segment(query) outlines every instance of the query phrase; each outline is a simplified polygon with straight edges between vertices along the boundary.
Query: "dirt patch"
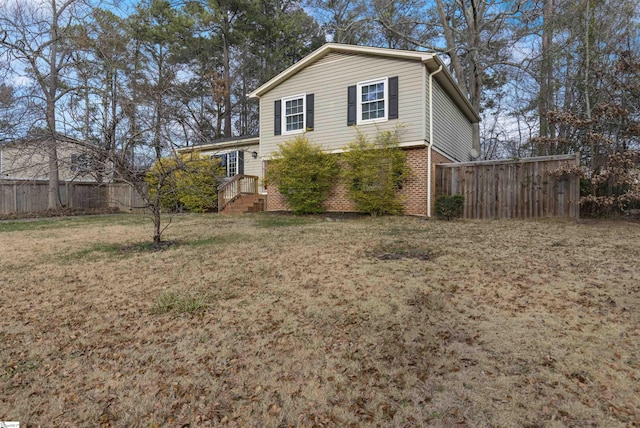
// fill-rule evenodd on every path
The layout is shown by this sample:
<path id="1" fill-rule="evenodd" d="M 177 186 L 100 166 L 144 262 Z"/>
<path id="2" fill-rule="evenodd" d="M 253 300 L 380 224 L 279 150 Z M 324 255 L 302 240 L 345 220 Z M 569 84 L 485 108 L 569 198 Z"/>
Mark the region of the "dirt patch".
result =
<path id="1" fill-rule="evenodd" d="M 0 391 L 0 416 L 30 426 L 384 426 L 502 426 L 506 427 L 573 426 L 627 427 L 640 424 L 640 270 L 640 226 L 634 222 L 502 221 L 478 222 L 428 222 L 412 218 L 365 218 L 334 223 L 318 219 L 266 221 L 272 216 L 185 215 L 176 217 L 164 238 L 179 243 L 161 251 L 110 252 L 97 249 L 121 248 L 151 239 L 151 222 L 125 222 L 121 215 L 95 223 L 74 222 L 67 228 L 39 228 L 0 233 Z M 379 259 L 378 249 L 391 254 L 421 250 L 417 257 Z"/>

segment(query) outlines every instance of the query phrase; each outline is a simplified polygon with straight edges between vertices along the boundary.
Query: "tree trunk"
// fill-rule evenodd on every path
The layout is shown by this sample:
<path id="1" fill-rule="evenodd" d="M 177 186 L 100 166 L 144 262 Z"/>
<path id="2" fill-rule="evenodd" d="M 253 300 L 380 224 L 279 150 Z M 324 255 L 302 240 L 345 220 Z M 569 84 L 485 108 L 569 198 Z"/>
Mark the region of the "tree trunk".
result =
<path id="1" fill-rule="evenodd" d="M 447 53 L 451 61 L 451 68 L 453 69 L 458 85 L 463 93 L 467 95 L 475 111 L 479 112 L 481 94 L 483 85 L 482 76 L 483 71 L 478 56 L 480 41 L 480 37 L 479 30 L 476 30 L 479 18 L 473 0 L 469 9 L 462 6 L 469 33 L 469 46 L 472 51 L 472 56 L 473 76 L 469 76 L 469 84 L 466 83 L 464 69 L 461 60 L 456 51 L 457 47 L 452 26 L 445 12 L 442 0 L 436 0 L 436 8 L 442 26 L 447 48 Z M 480 152 L 480 132 L 479 123 L 473 124 L 472 141 L 473 147 Z"/>
<path id="2" fill-rule="evenodd" d="M 232 116 L 231 112 L 232 108 L 231 97 L 231 76 L 229 46 L 226 35 L 223 38 L 224 47 L 223 45 L 223 60 L 224 74 L 223 78 L 224 82 L 224 137 L 232 137 Z"/>
<path id="3" fill-rule="evenodd" d="M 152 209 L 153 213 L 154 229 L 153 242 L 157 245 L 161 243 L 161 209 L 158 202 L 158 204 L 153 204 Z"/>
<path id="4" fill-rule="evenodd" d="M 59 175 L 56 134 L 56 111 L 55 106 L 58 87 L 58 54 L 57 49 L 59 41 L 58 34 L 58 14 L 56 0 L 51 0 L 52 14 L 52 20 L 50 29 L 51 43 L 49 62 L 49 84 L 46 95 L 46 116 L 49 138 L 47 143 L 48 161 L 48 209 L 59 209 L 61 205 L 59 194 Z"/>
<path id="5" fill-rule="evenodd" d="M 538 109 L 540 125 L 539 136 L 554 139 L 556 135 L 555 125 L 549 123 L 548 116 L 549 111 L 553 109 L 555 95 L 554 97 L 553 60 L 552 44 L 553 42 L 553 22 L 554 0 L 545 0 L 543 8 L 543 27 L 542 31 L 541 56 L 539 84 Z M 537 148 L 537 154 L 542 155 L 546 154 L 547 148 L 544 144 L 540 144 Z"/>

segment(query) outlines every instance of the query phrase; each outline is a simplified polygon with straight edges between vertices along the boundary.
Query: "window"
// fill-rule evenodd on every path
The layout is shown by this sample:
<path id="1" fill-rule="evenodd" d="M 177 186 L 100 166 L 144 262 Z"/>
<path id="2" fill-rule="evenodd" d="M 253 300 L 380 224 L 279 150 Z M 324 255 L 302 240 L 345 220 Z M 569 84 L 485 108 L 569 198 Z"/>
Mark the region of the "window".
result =
<path id="1" fill-rule="evenodd" d="M 313 131 L 314 125 L 314 93 L 309 94 L 304 94 L 278 99 L 274 101 L 274 135 L 290 134 Z"/>
<path id="2" fill-rule="evenodd" d="M 71 164 L 70 169 L 74 172 L 90 172 L 93 168 L 93 164 L 91 156 L 85 153 L 83 154 L 71 154 Z"/>
<path id="3" fill-rule="evenodd" d="M 238 160 L 237 151 L 235 151 L 227 154 L 227 160 L 226 164 L 227 168 L 227 176 L 229 177 L 237 175 L 238 168 L 237 161 Z"/>
<path id="4" fill-rule="evenodd" d="M 358 84 L 358 93 L 360 112 L 358 116 L 361 122 L 372 121 L 377 119 L 384 120 L 386 119 L 386 113 L 387 109 L 385 107 L 387 99 L 387 81 L 386 80 L 369 83 L 362 83 Z"/>
<path id="5" fill-rule="evenodd" d="M 283 134 L 294 133 L 304 131 L 305 127 L 305 94 L 293 97 L 283 98 L 282 103 L 283 108 L 282 121 Z"/>
<path id="6" fill-rule="evenodd" d="M 225 169 L 227 177 L 232 177 L 236 175 L 243 174 L 244 172 L 243 163 L 244 165 L 244 152 L 240 151 L 233 151 L 227 153 L 214 155 L 214 157 L 221 160 L 221 166 Z"/>
<path id="7" fill-rule="evenodd" d="M 398 119 L 398 77 L 384 78 L 360 82 L 355 85 L 348 87 L 347 124 L 349 126 L 359 124 L 364 124 L 385 121 L 392 119 Z"/>

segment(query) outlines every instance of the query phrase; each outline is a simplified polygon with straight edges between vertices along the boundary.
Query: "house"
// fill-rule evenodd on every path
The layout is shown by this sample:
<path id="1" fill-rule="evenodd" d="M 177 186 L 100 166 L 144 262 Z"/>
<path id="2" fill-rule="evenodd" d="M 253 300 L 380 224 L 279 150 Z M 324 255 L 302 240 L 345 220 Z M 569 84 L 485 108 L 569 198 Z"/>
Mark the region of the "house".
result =
<path id="1" fill-rule="evenodd" d="M 191 153 L 195 151 L 202 157 L 208 157 L 219 158 L 224 169 L 226 177 L 220 187 L 218 206 L 221 212 L 224 208 L 226 213 L 242 212 L 250 210 L 255 211 L 261 211 L 265 209 L 266 192 L 261 179 L 263 175 L 263 163 L 259 156 L 259 136 L 249 136 L 247 137 L 225 138 L 202 144 L 176 149 L 179 154 Z M 234 202 L 234 206 L 226 206 Z"/>
<path id="2" fill-rule="evenodd" d="M 431 217 L 435 190 L 435 164 L 468 161 L 477 155 L 478 147 L 472 147 L 479 117 L 438 56 L 430 53 L 328 43 L 273 78 L 252 92 L 249 97 L 259 99 L 260 115 L 260 131 L 257 152 L 263 168 L 255 170 L 260 178 L 268 168 L 270 160 L 280 144 L 301 134 L 330 153 L 340 153 L 349 142 L 354 141 L 359 131 L 373 138 L 378 131 L 402 128 L 400 147 L 407 151 L 407 161 L 413 172 L 412 178 L 405 182 L 401 191 L 406 196 L 405 213 Z M 337 184 L 324 205 L 327 211 L 346 212 L 355 210 L 343 186 Z M 273 186 L 261 190 L 266 194 L 266 211 L 278 211 L 287 209 L 283 198 Z M 233 199 L 241 197 L 241 191 Z"/>
<path id="3" fill-rule="evenodd" d="M 49 166 L 49 156 L 48 152 L 50 137 L 33 137 L 35 138 L 22 139 L 8 142 L 0 143 L 0 180 L 29 181 L 48 180 Z M 56 141 L 59 177 L 60 181 L 91 182 L 97 181 L 94 175 L 92 156 L 83 143 L 65 136 Z"/>
<path id="4" fill-rule="evenodd" d="M 212 157 L 221 159 L 221 164 L 225 169 L 226 177 L 229 178 L 240 175 L 249 175 L 262 176 L 262 161 L 258 158 L 259 154 L 259 136 L 249 136 L 245 137 L 225 138 L 213 141 L 210 143 L 180 148 L 176 149 L 178 153 L 189 153 L 194 151 L 198 151 L 201 157 Z"/>

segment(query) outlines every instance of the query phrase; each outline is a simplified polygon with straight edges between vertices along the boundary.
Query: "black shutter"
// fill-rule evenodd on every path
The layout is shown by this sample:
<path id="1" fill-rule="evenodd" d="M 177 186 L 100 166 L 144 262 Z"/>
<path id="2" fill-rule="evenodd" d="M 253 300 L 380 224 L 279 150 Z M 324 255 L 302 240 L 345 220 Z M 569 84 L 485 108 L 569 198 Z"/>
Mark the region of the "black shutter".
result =
<path id="1" fill-rule="evenodd" d="M 244 174 L 244 151 L 238 151 L 237 154 L 237 172 L 240 176 Z"/>
<path id="2" fill-rule="evenodd" d="M 314 94 L 307 94 L 306 97 L 306 131 L 312 131 L 314 128 Z"/>
<path id="3" fill-rule="evenodd" d="M 357 108 L 357 89 L 356 85 L 348 86 L 348 97 L 347 126 L 351 126 L 356 124 Z"/>
<path id="4" fill-rule="evenodd" d="M 396 119 L 399 117 L 398 114 L 398 77 L 396 76 L 388 79 L 389 89 L 388 87 L 389 104 L 388 119 Z"/>
<path id="5" fill-rule="evenodd" d="M 274 135 L 281 135 L 281 115 L 282 111 L 281 106 L 281 100 L 276 100 L 274 104 Z"/>

